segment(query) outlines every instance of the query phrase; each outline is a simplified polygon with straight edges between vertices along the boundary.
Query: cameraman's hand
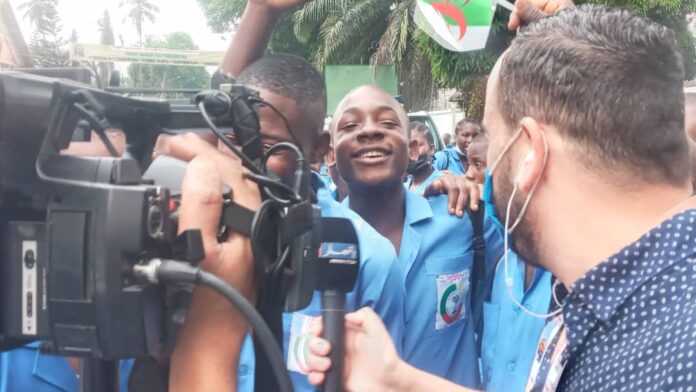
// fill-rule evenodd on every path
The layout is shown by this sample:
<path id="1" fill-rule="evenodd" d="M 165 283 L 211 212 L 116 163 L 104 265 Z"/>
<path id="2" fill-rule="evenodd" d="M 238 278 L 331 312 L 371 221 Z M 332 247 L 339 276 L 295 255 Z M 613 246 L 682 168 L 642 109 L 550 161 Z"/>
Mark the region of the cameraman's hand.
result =
<path id="1" fill-rule="evenodd" d="M 204 155 L 214 149 L 217 141 L 216 136 L 212 133 L 200 133 L 187 132 L 189 133 L 174 135 L 160 134 L 156 141 L 153 153 L 153 158 L 164 155 L 188 162 L 192 160 L 197 156 Z"/>
<path id="2" fill-rule="evenodd" d="M 226 155 L 211 146 L 203 151 L 189 163 L 182 187 L 182 199 L 179 215 L 179 230 L 200 229 L 203 238 L 205 254 L 201 267 L 222 278 L 241 292 L 252 302 L 255 296 L 255 282 L 253 257 L 249 239 L 233 232 L 225 242 L 218 244 L 217 237 L 223 201 L 222 196 L 223 184 L 232 189 L 235 202 L 250 209 L 257 209 L 260 204 L 260 195 L 257 185 L 244 179 L 241 163 L 236 159 Z M 213 390 L 231 390 L 236 382 L 236 373 L 241 347 L 248 328 L 246 321 L 236 308 L 218 294 L 207 288 L 196 286 L 184 326 L 180 332 L 172 359 L 172 368 L 170 374 L 170 386 L 172 391 Z"/>
<path id="3" fill-rule="evenodd" d="M 482 194 L 478 184 L 468 180 L 463 176 L 453 174 L 447 171 L 443 175 L 434 181 L 424 190 L 424 197 L 448 194 L 448 207 L 450 214 L 462 217 L 468 201 L 469 208 L 474 211 L 478 210 L 478 205 Z"/>
<path id="4" fill-rule="evenodd" d="M 508 26 L 508 30 L 515 30 L 524 25 L 531 23 L 544 17 L 552 15 L 565 8 L 573 7 L 574 5 L 573 0 L 517 0 L 515 3 L 514 10 L 511 14 L 509 19 Z"/>

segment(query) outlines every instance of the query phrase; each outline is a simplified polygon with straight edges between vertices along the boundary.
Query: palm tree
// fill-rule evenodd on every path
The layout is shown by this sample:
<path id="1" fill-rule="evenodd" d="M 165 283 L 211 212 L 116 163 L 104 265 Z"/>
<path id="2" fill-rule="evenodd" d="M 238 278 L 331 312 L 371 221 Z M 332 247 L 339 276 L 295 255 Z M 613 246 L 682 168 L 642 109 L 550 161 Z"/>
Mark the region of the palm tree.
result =
<path id="1" fill-rule="evenodd" d="M 108 10 L 105 10 L 102 17 L 97 20 L 98 30 L 100 33 L 100 44 L 112 46 L 115 44 L 115 37 L 111 19 Z M 114 68 L 114 64 L 110 62 L 100 62 L 97 67 L 98 82 L 101 87 L 105 87 L 111 78 Z"/>
<path id="2" fill-rule="evenodd" d="M 56 15 L 57 0 L 28 0 L 18 6 L 20 10 L 24 11 L 24 18 L 28 19 L 34 30 L 37 32 L 43 33 L 46 28 L 49 27 L 52 17 Z"/>
<path id="3" fill-rule="evenodd" d="M 115 45 L 115 40 L 114 33 L 110 16 L 108 10 L 105 10 L 103 16 L 97 21 L 98 27 L 100 34 L 100 43 L 104 45 Z"/>
<path id="4" fill-rule="evenodd" d="M 159 7 L 155 5 L 149 0 L 122 0 L 120 4 L 121 7 L 129 7 L 127 18 L 131 20 L 135 26 L 138 35 L 139 45 L 141 48 L 143 45 L 143 27 L 146 21 L 154 23 L 157 13 L 159 13 Z"/>
<path id="5" fill-rule="evenodd" d="M 394 64 L 400 80 L 405 81 L 400 88 L 400 93 L 408 98 L 409 107 L 426 108 L 436 93 L 433 82 L 429 61 L 418 49 L 415 38 L 416 27 L 412 17 L 416 0 L 315 0 L 308 3 L 294 14 L 295 34 L 303 42 L 319 41 L 318 45 L 314 48 L 312 60 L 317 67 L 322 68 L 328 64 Z"/>

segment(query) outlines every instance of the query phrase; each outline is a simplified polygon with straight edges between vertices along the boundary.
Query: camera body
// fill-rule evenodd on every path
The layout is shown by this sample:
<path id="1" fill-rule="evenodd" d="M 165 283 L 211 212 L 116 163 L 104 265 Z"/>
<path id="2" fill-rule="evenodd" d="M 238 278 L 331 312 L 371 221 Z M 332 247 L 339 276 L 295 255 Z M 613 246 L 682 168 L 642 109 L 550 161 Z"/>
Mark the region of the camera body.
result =
<path id="1" fill-rule="evenodd" d="M 0 74 L 0 275 L 3 281 L 0 287 L 0 347 L 5 349 L 35 340 L 44 341 L 56 353 L 68 355 L 87 355 L 105 359 L 132 357 L 160 353 L 166 332 L 163 288 L 139 284 L 131 276 L 130 267 L 152 255 L 166 256 L 177 227 L 168 210 L 171 200 L 168 190 L 143 181 L 138 162 L 125 158 L 88 158 L 60 155 L 60 150 L 67 147 L 81 117 L 70 108 L 77 101 L 99 115 L 101 121 L 124 130 L 130 142 L 144 150 L 153 142 L 168 118 L 170 109 L 167 103 L 142 102 L 107 93 L 73 82 L 15 73 Z M 92 97 L 89 101 L 81 101 L 77 93 Z"/>

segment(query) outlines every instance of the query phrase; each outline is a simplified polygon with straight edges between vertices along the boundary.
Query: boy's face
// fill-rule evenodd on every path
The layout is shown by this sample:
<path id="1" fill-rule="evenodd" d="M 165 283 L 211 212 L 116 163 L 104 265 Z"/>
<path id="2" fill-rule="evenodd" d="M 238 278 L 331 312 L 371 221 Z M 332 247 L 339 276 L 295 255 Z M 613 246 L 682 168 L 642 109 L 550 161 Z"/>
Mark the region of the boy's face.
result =
<path id="1" fill-rule="evenodd" d="M 466 151 L 476 133 L 476 129 L 473 125 L 465 123 L 457 129 L 456 136 L 456 143 L 461 151 Z"/>
<path id="2" fill-rule="evenodd" d="M 356 90 L 344 99 L 336 112 L 333 131 L 336 159 L 340 174 L 349 186 L 378 187 L 394 183 L 400 184 L 408 163 L 408 150 L 406 132 L 408 121 L 402 108 L 390 95 L 375 87 L 365 86 Z"/>
<path id="3" fill-rule="evenodd" d="M 469 180 L 480 184 L 484 184 L 484 176 L 487 165 L 487 143 L 472 143 L 467 149 L 468 168 L 465 177 Z"/>
<path id="4" fill-rule="evenodd" d="M 309 118 L 303 112 L 295 100 L 272 92 L 259 87 L 249 86 L 259 91 L 262 99 L 272 105 L 285 116 L 294 136 L 305 155 L 306 160 L 311 162 L 314 155 L 316 146 L 320 144 L 320 134 L 319 130 L 324 118 Z M 280 142 L 295 142 L 283 119 L 269 107 L 262 106 L 258 108 L 258 113 L 263 146 L 265 152 L 272 146 Z M 289 178 L 294 174 L 296 158 L 292 152 L 283 150 L 267 159 L 267 169 L 283 178 Z M 228 137 L 234 141 L 234 135 L 230 133 Z M 224 148 L 220 141 L 219 148 Z M 318 117 L 322 115 L 318 111 Z"/>

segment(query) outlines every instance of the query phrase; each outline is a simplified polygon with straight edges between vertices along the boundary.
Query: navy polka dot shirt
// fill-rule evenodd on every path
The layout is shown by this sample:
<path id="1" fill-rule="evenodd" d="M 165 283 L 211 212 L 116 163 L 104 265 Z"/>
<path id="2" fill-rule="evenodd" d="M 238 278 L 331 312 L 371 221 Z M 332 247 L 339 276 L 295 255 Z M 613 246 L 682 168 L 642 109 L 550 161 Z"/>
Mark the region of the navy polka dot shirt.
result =
<path id="1" fill-rule="evenodd" d="M 635 242 L 601 263 L 574 284 L 563 311 L 568 335 L 568 362 L 559 385 L 558 391 L 696 391 L 696 210 L 687 210 L 662 223 Z"/>

